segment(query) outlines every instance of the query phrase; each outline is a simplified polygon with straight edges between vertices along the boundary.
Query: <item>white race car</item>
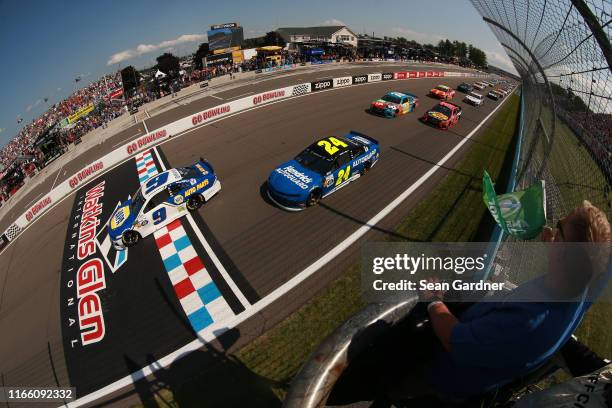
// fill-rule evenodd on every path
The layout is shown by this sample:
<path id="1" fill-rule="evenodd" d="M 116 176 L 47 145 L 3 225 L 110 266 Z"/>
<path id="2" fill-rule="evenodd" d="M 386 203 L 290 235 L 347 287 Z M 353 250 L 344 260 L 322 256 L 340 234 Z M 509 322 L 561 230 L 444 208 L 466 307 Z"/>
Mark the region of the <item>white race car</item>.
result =
<path id="1" fill-rule="evenodd" d="M 470 92 L 465 96 L 464 101 L 465 102 L 475 106 L 480 106 L 482 105 L 484 101 L 484 97 L 480 94 L 475 92 Z"/>
<path id="2" fill-rule="evenodd" d="M 155 176 L 143 183 L 136 193 L 125 201 L 118 204 L 113 213 L 108 224 L 108 233 L 115 249 L 120 250 L 133 246 L 140 240 L 180 217 L 186 215 L 188 211 L 194 211 L 211 198 L 221 189 L 221 185 L 211 165 L 206 160 L 201 159 L 192 166 L 171 169 Z"/>
<path id="3" fill-rule="evenodd" d="M 486 85 L 481 82 L 477 82 L 473 84 L 473 87 L 476 89 L 481 90 L 485 89 Z"/>

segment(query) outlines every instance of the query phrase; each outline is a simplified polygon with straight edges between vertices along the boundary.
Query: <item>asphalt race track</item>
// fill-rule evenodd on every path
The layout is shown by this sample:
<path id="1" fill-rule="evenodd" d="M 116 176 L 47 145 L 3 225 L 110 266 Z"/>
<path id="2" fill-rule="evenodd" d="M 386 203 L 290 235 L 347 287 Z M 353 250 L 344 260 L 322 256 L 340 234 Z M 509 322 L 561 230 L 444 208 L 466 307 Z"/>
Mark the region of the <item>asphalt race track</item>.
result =
<path id="1" fill-rule="evenodd" d="M 181 292 L 160 242 L 165 238 L 151 236 L 129 250 L 127 260 L 112 273 L 110 266 L 116 254 L 101 251 L 100 235 L 96 251 L 80 261 L 74 256 L 78 243 L 73 233 L 82 225 L 86 193 L 102 183 L 100 225 L 106 222 L 115 205 L 138 188 L 138 160 L 129 160 L 93 181 L 49 211 L 0 255 L 0 331 L 2 335 L 0 354 L 8 357 L 0 363 L 4 384 L 60 383 L 76 385 L 80 397 L 147 365 L 212 329 L 219 330 L 216 316 L 238 316 L 313 263 L 395 199 L 468 135 L 500 102 L 488 100 L 478 109 L 459 102 L 463 94 L 458 93 L 453 102 L 464 106 L 462 121 L 447 132 L 434 129 L 416 119 L 437 102 L 425 95 L 438 82 L 457 87 L 461 78 L 435 78 L 379 82 L 310 94 L 235 115 L 194 130 L 148 151 L 157 170 L 191 164 L 202 155 L 212 163 L 222 183 L 222 191 L 192 216 L 175 225 L 187 239 L 219 294 L 200 296 L 212 317 L 204 323 L 193 317 L 179 298 L 195 292 Z M 352 129 L 377 138 L 381 146 L 381 159 L 369 174 L 323 200 L 319 206 L 299 213 L 285 212 L 269 202 L 264 193 L 264 181 L 277 165 L 289 159 L 319 137 L 345 134 Z M 105 286 L 97 291 L 104 320 L 105 334 L 100 340 L 84 346 L 75 319 L 76 284 L 72 283 L 76 269 L 94 257 L 105 264 Z M 297 308 L 341 272 L 359 253 L 359 245 L 355 245 L 319 270 L 309 281 L 239 327 L 244 343 Z M 146 121 L 149 130 L 211 106 L 249 94 L 314 79 L 340 76 L 341 70 L 310 73 L 252 84 L 164 112 Z M 392 90 L 413 92 L 421 98 L 416 112 L 394 119 L 373 116 L 365 111 L 371 101 Z M 365 239 L 381 239 L 413 205 L 445 175 L 443 168 L 371 231 Z M 140 135 L 138 124 L 68 165 L 67 175 L 111 149 L 111 145 L 131 134 Z M 382 71 L 370 66 L 347 70 L 351 75 Z M 36 380 L 24 381 L 32 377 L 26 366 L 37 367 Z M 452 166 L 461 152 L 444 165 Z M 478 134 L 465 147 L 478 141 Z M 394 65 L 389 71 L 403 70 Z"/>

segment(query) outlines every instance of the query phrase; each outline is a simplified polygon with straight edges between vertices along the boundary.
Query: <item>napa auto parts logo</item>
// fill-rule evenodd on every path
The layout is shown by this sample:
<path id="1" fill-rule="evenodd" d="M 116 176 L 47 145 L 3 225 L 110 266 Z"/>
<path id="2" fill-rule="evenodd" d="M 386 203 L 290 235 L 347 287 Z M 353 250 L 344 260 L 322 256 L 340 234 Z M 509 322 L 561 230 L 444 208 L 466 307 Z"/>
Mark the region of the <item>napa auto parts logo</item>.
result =
<path id="1" fill-rule="evenodd" d="M 73 214 L 73 222 L 68 244 L 69 251 L 67 260 L 70 266 L 66 271 L 66 278 L 65 283 L 68 294 L 64 300 L 64 306 L 68 309 L 67 320 L 68 327 L 74 327 L 78 322 L 78 332 L 69 339 L 72 348 L 79 344 L 85 346 L 99 342 L 104 338 L 106 331 L 102 301 L 99 294 L 106 288 L 104 268 L 104 263 L 96 252 L 96 231 L 100 224 L 100 216 L 102 212 L 102 198 L 104 194 L 105 182 L 104 180 L 87 191 L 84 196 L 80 198 L 76 210 Z"/>
<path id="2" fill-rule="evenodd" d="M 142 148 L 151 144 L 167 136 L 167 131 L 164 129 L 157 131 L 142 137 L 131 143 L 127 147 L 127 153 L 131 155 L 132 154 L 138 151 Z"/>

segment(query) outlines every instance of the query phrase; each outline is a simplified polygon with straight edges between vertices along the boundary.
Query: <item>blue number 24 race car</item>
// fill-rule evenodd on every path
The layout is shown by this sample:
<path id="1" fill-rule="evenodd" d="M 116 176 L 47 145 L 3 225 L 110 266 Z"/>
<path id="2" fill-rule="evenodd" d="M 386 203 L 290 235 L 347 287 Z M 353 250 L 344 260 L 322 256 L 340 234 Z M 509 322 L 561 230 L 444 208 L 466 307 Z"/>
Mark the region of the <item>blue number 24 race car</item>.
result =
<path id="1" fill-rule="evenodd" d="M 174 168 L 159 174 L 143 183 L 133 197 L 119 203 L 108 223 L 108 229 L 109 235 L 115 249 L 120 250 L 133 246 L 141 239 L 149 235 L 190 211 L 195 211 L 221 189 L 221 185 L 211 165 L 202 158 L 193 165 L 188 167 Z"/>
<path id="2" fill-rule="evenodd" d="M 345 136 L 329 137 L 318 140 L 303 151 L 294 159 L 284 163 L 275 169 L 268 178 L 267 185 L 268 197 L 281 208 L 291 211 L 300 211 L 307 207 L 316 205 L 320 199 L 329 195 L 363 175 L 378 161 L 380 152 L 378 142 L 372 138 L 363 134 L 352 131 Z"/>

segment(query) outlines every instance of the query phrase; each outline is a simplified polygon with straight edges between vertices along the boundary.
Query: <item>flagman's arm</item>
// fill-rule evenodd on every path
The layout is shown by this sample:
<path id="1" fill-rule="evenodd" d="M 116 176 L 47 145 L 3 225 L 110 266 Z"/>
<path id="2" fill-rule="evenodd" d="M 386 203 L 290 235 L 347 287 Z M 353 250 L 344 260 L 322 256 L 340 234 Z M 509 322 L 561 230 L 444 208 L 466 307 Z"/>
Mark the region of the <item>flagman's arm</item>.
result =
<path id="1" fill-rule="evenodd" d="M 419 292 L 420 300 L 427 303 L 427 309 L 434 332 L 443 346 L 447 351 L 451 351 L 451 345 L 450 340 L 453 329 L 458 324 L 458 320 L 452 313 L 444 303 L 442 299 L 443 299 L 445 292 L 444 290 L 422 290 Z M 436 283 L 441 282 L 436 277 L 427 279 L 428 282 Z"/>

